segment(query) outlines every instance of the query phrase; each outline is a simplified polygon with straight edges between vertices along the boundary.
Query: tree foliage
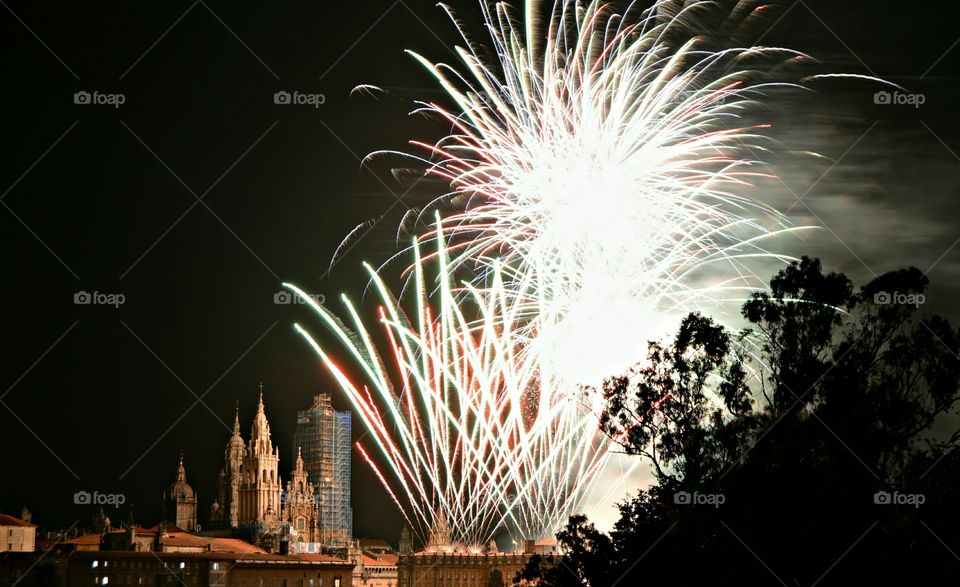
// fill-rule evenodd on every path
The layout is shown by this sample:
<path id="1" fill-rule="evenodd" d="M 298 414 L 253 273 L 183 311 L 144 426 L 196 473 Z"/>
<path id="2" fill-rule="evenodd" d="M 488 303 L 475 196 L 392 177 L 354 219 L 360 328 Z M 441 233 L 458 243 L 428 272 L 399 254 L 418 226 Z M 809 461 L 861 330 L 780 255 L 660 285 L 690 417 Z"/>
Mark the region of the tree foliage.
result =
<path id="1" fill-rule="evenodd" d="M 960 398 L 960 335 L 946 320 L 921 311 L 928 279 L 915 268 L 886 273 L 857 290 L 844 274 L 824 273 L 819 260 L 804 258 L 781 270 L 770 282 L 770 291 L 753 295 L 741 310 L 752 329 L 733 335 L 705 316 L 690 314 L 671 341 L 651 343 L 646 359 L 625 374 L 608 379 L 601 390 L 607 402 L 599 427 L 626 452 L 651 462 L 656 482 L 620 505 L 620 519 L 611 533 L 600 532 L 584 516 L 574 516 L 558 535 L 564 555 L 551 558 L 534 557 L 519 578 L 547 585 L 756 585 L 932 584 L 960 573 L 959 501 L 955 498 L 960 472 L 958 402 Z"/>

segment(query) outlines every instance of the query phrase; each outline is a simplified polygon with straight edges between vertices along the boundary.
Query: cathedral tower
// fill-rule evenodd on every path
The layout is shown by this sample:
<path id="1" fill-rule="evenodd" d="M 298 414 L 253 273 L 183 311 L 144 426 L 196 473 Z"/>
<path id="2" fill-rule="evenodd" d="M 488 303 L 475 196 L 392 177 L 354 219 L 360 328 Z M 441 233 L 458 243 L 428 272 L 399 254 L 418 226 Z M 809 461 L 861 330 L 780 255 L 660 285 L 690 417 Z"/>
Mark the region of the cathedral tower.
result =
<path id="1" fill-rule="evenodd" d="M 272 443 L 269 423 L 266 417 L 261 385 L 261 392 L 256 414 L 251 427 L 251 434 L 241 466 L 238 494 L 240 526 L 256 526 L 260 532 L 273 532 L 277 529 L 265 527 L 274 524 L 280 514 L 281 483 L 278 472 L 279 458 L 279 449 L 274 447 Z"/>
<path id="2" fill-rule="evenodd" d="M 246 455 L 246 448 L 241 433 L 238 408 L 236 412 L 232 435 L 224 451 L 224 467 L 220 472 L 217 498 L 211 508 L 211 524 L 218 528 L 237 528 L 239 524 L 239 491 L 241 479 L 241 468 Z"/>
<path id="3" fill-rule="evenodd" d="M 408 526 L 404 526 L 401 532 L 399 544 L 399 554 L 412 554 L 414 550 L 412 534 Z"/>
<path id="4" fill-rule="evenodd" d="M 299 456 L 301 446 L 304 466 L 314 484 L 321 517 L 320 521 L 322 540 L 327 545 L 346 546 L 352 538 L 351 474 L 351 412 L 337 412 L 333 407 L 330 395 L 323 393 L 315 396 L 312 406 L 307 410 L 298 411 L 293 446 Z"/>
<path id="5" fill-rule="evenodd" d="M 198 499 L 196 493 L 186 480 L 185 469 L 183 461 L 183 454 L 181 453 L 175 481 L 164 494 L 163 498 L 165 519 L 174 524 L 179 528 L 190 532 L 195 531 L 197 524 L 197 507 Z"/>
<path id="6" fill-rule="evenodd" d="M 290 526 L 290 537 L 296 548 L 295 552 L 300 552 L 302 548 L 301 543 L 310 543 L 321 542 L 319 535 L 319 510 L 314 485 L 309 482 L 308 474 L 305 469 L 300 449 L 298 448 L 295 466 L 287 482 L 282 517 Z"/>

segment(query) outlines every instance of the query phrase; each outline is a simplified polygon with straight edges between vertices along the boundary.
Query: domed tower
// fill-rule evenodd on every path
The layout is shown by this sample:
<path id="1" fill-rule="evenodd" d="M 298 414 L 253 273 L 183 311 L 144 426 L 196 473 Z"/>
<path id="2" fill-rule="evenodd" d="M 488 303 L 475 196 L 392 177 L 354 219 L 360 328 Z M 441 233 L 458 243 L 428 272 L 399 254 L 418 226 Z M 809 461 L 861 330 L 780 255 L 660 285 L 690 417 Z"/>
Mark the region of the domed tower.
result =
<path id="1" fill-rule="evenodd" d="M 164 515 L 166 519 L 175 524 L 178 528 L 188 531 L 195 531 L 197 524 L 197 495 L 193 488 L 187 483 L 186 478 L 182 452 L 181 451 L 176 480 L 164 494 Z"/>

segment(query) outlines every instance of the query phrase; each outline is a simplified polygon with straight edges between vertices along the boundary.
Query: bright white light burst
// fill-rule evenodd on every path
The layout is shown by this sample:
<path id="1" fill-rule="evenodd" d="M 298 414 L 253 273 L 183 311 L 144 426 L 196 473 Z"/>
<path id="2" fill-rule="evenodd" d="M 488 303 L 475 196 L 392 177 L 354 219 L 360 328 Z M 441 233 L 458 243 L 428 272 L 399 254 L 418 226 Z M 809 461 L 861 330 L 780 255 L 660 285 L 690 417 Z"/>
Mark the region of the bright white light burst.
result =
<path id="1" fill-rule="evenodd" d="M 463 32 L 459 69 L 415 56 L 445 90 L 447 105 L 421 102 L 419 110 L 440 116 L 453 131 L 434 144 L 414 140 L 429 173 L 446 179 L 451 191 L 426 208 L 441 212 L 435 226 L 415 239 L 409 278 L 415 283 L 416 313 L 410 320 L 375 270 L 370 272 L 381 304 L 379 320 L 390 342 L 381 356 L 357 309 L 347 301 L 346 324 L 325 308 L 312 304 L 360 368 L 361 384 L 300 326 L 362 418 L 380 454 L 363 453 L 421 538 L 431 529 L 450 528 L 453 542 L 480 546 L 502 528 L 524 537 L 544 538 L 580 507 L 608 456 L 606 443 L 598 441 L 595 416 L 599 399 L 578 394 L 575 387 L 619 372 L 645 355 L 646 342 L 672 331 L 673 320 L 692 310 L 706 310 L 764 286 L 750 268 L 754 259 L 784 259 L 764 246 L 771 236 L 790 230 L 777 212 L 744 194 L 763 172 L 762 155 L 772 143 L 758 104 L 803 55 L 786 49 L 728 46 L 761 19 L 765 7 L 743 0 L 724 13 L 717 2 L 664 0 L 644 11 L 631 7 L 620 16 L 607 3 L 558 0 L 550 7 L 528 0 L 519 15 L 505 3 L 480 3 L 490 39 L 486 54 Z M 424 267 L 436 261 L 440 278 L 428 284 Z M 462 274 L 471 275 L 470 285 L 454 285 Z"/>
<path id="2" fill-rule="evenodd" d="M 761 245 L 767 238 L 788 230 L 776 211 L 736 193 L 763 174 L 758 156 L 772 141 L 763 134 L 766 125 L 745 123 L 766 91 L 777 85 L 768 72 L 749 68 L 751 64 L 768 68 L 804 58 L 800 53 L 778 48 L 710 48 L 701 19 L 716 17 L 716 2 L 660 2 L 633 20 L 615 14 L 606 2 L 556 1 L 549 20 L 540 26 L 541 2 L 526 1 L 522 29 L 507 3 L 481 3 L 496 60 L 485 59 L 476 49 L 457 48 L 463 71 L 414 55 L 434 75 L 456 107 L 453 111 L 437 103 L 423 103 L 421 109 L 443 117 L 455 131 L 432 145 L 413 141 L 428 152 L 429 172 L 449 180 L 453 190 L 433 203 L 438 207 L 460 208 L 444 218 L 444 234 L 451 239 L 452 266 L 473 269 L 481 287 L 495 264 L 503 265 L 508 281 L 507 290 L 523 308 L 522 332 L 539 354 L 544 375 L 563 385 L 595 382 L 623 369 L 642 356 L 646 341 L 670 331 L 678 316 L 761 287 L 765 283 L 750 270 L 750 259 L 774 256 Z M 764 9 L 741 1 L 722 25 L 728 28 L 748 27 Z M 721 277 L 708 286 L 698 285 L 708 275 Z"/>
<path id="3" fill-rule="evenodd" d="M 308 332 L 297 324 L 297 330 L 308 340 L 348 397 L 388 467 L 390 480 L 358 442 L 363 455 L 410 524 L 422 538 L 441 525 L 450 530 L 449 540 L 466 548 L 486 545 L 500 529 L 517 539 L 545 537 L 565 522 L 567 516 L 581 507 L 589 486 L 607 459 L 606 443 L 598 431 L 595 413 L 569 394 L 540 387 L 538 367 L 515 337 L 516 308 L 510 307 L 496 270 L 491 287 L 482 292 L 470 286 L 459 292 L 453 287 L 444 249 L 438 250 L 438 281 L 431 305 L 426 267 L 415 245 L 414 277 L 418 301 L 416 313 L 409 318 L 373 269 L 367 267 L 378 296 L 380 322 L 390 343 L 380 352 L 356 307 L 343 296 L 350 319 L 347 325 L 297 287 L 285 284 L 312 307 L 348 351 L 369 385 L 354 385 L 345 368 L 332 359 Z M 464 314 L 465 307 L 482 316 L 473 322 Z"/>

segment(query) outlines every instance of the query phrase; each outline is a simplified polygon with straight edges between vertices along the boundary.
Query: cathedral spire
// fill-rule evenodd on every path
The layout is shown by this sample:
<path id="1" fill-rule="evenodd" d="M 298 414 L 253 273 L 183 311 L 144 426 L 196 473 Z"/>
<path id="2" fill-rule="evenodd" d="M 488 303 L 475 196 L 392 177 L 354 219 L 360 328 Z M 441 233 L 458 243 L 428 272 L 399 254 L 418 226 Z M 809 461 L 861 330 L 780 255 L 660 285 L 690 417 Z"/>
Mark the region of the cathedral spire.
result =
<path id="1" fill-rule="evenodd" d="M 262 383 L 259 394 L 259 399 L 257 409 L 257 413 L 254 420 L 259 420 L 262 416 L 265 420 L 265 406 L 263 398 Z"/>
<path id="2" fill-rule="evenodd" d="M 233 427 L 233 437 L 240 437 L 241 433 L 240 431 L 239 408 L 239 401 L 235 413 L 235 419 Z"/>
<path id="3" fill-rule="evenodd" d="M 186 482 L 185 475 L 184 458 L 182 449 L 181 449 L 179 458 L 179 462 L 177 474 L 177 482 Z"/>
<path id="4" fill-rule="evenodd" d="M 259 400 L 256 414 L 251 427 L 250 444 L 250 451 L 263 454 L 272 453 L 274 449 L 272 443 L 269 423 L 265 413 L 265 405 L 263 399 L 262 383 L 261 383 Z"/>

